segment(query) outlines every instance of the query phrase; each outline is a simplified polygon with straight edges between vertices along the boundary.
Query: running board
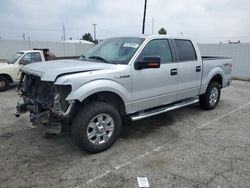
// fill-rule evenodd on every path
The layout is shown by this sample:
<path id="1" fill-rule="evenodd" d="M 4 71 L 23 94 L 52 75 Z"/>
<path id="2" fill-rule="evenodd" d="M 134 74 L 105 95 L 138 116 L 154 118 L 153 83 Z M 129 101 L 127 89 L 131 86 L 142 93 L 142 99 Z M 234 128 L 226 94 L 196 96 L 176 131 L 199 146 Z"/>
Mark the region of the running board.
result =
<path id="1" fill-rule="evenodd" d="M 156 115 L 173 110 L 186 106 L 199 102 L 199 99 L 195 98 L 190 99 L 184 100 L 183 100 L 180 102 L 168 105 L 164 107 L 162 107 L 155 109 L 141 112 L 137 114 L 133 115 L 131 115 L 132 121 L 135 121 L 150 117 Z"/>

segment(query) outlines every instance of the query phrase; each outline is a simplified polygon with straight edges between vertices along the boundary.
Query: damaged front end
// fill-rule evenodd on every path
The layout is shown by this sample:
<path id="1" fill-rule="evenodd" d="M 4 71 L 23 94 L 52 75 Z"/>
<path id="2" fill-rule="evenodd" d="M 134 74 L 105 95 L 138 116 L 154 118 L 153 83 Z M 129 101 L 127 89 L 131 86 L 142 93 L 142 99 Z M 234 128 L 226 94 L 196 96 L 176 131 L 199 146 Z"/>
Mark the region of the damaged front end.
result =
<path id="1" fill-rule="evenodd" d="M 61 125 L 64 120 L 68 120 L 70 118 L 72 110 L 74 107 L 74 101 L 66 101 L 66 97 L 70 94 L 71 90 L 71 85 L 54 85 L 53 82 L 41 81 L 40 77 L 30 74 L 22 73 L 20 81 L 18 88 L 18 93 L 20 97 L 16 107 L 17 111 L 15 114 L 17 118 L 23 113 L 30 112 L 30 121 L 32 127 L 37 126 L 50 129 L 46 132 L 54 133 L 58 134 L 62 129 Z"/>

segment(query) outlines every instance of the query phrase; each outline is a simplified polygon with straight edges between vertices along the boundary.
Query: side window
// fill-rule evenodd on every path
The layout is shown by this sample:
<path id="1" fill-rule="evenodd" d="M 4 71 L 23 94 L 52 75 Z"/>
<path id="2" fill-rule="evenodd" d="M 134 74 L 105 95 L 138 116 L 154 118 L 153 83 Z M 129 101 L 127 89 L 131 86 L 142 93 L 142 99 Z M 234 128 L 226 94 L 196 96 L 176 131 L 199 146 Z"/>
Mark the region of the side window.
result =
<path id="1" fill-rule="evenodd" d="M 193 45 L 191 41 L 189 40 L 176 39 L 174 40 L 176 45 L 180 61 L 193 61 L 197 60 L 197 56 Z"/>
<path id="2" fill-rule="evenodd" d="M 24 56 L 21 60 L 23 63 L 23 64 L 27 64 L 37 62 L 43 61 L 41 60 L 41 56 L 39 52 L 35 52 L 33 53 L 28 53 L 25 55 Z"/>
<path id="3" fill-rule="evenodd" d="M 42 61 L 41 58 L 41 56 L 39 52 L 34 52 L 36 53 L 31 53 L 31 62 L 33 63 L 34 62 L 38 62 Z"/>
<path id="4" fill-rule="evenodd" d="M 23 56 L 21 60 L 18 62 L 23 65 L 24 65 L 28 64 L 32 62 L 31 53 L 27 53 L 27 54 Z"/>
<path id="5" fill-rule="evenodd" d="M 141 53 L 139 57 L 140 61 L 141 60 L 145 57 L 148 57 L 157 56 L 161 58 L 161 63 L 165 63 L 172 62 L 172 56 L 170 48 L 168 41 L 169 40 L 163 39 L 156 39 L 151 41 L 144 47 L 144 48 Z"/>

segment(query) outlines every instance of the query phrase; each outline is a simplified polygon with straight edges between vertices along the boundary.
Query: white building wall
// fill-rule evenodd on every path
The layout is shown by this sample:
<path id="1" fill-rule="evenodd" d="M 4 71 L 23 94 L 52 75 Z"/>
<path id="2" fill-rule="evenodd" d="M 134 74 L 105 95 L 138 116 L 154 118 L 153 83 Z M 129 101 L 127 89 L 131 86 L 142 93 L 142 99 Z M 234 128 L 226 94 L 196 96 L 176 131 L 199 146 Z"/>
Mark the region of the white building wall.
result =
<path id="1" fill-rule="evenodd" d="M 243 43 L 239 44 L 199 44 L 202 56 L 219 56 L 232 57 L 233 61 L 233 68 L 232 75 L 235 77 L 246 78 L 250 79 L 250 43 Z"/>

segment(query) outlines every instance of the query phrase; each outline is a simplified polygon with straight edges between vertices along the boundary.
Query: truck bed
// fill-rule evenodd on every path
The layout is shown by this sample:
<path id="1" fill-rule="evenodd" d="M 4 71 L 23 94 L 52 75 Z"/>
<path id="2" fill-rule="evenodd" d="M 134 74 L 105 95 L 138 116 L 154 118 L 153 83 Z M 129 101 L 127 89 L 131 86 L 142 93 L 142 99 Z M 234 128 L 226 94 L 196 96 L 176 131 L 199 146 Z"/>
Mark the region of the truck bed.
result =
<path id="1" fill-rule="evenodd" d="M 232 58 L 227 57 L 209 56 L 202 56 L 203 69 L 202 82 L 202 88 L 206 88 L 206 84 L 210 82 L 209 81 L 208 79 L 210 79 L 209 75 L 211 72 L 212 71 L 219 73 L 220 73 L 221 69 L 223 70 L 224 74 L 220 74 L 225 76 L 221 79 L 223 80 L 222 87 L 226 87 L 230 81 L 231 79 L 232 62 Z M 205 91 L 206 90 L 201 90 L 202 95 Z"/>

